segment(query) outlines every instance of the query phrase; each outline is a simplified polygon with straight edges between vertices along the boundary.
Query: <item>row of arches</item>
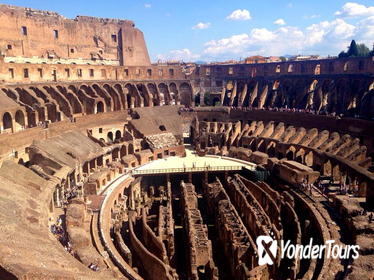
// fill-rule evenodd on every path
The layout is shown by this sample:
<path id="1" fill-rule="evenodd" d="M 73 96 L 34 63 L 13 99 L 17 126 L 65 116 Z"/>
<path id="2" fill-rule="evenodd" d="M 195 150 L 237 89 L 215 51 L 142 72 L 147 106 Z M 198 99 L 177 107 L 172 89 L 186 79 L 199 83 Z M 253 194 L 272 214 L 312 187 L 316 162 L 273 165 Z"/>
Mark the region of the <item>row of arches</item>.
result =
<path id="1" fill-rule="evenodd" d="M 160 106 L 181 104 L 187 106 L 192 105 L 192 90 L 191 85 L 187 82 L 183 82 L 178 84 L 174 82 L 168 83 L 164 82 L 154 83 L 128 83 L 122 84 L 118 83 L 112 84 L 107 83 L 103 84 L 94 83 L 90 84 L 45 85 L 21 87 L 12 87 L 2 88 L 0 94 L 4 94 L 23 107 L 18 114 L 12 116 L 10 112 L 4 113 L 3 118 L 3 129 L 7 129 L 12 128 L 12 131 L 19 131 L 18 124 L 23 127 L 32 127 L 37 125 L 46 121 L 53 122 L 59 121 L 81 115 L 95 114 L 113 111 L 125 110 L 130 108 Z"/>
<path id="2" fill-rule="evenodd" d="M 266 108 L 283 108 L 308 109 L 323 113 L 334 113 L 354 116 L 358 115 L 369 118 L 374 116 L 374 89 L 374 80 L 371 78 L 352 79 L 342 78 L 331 79 L 333 78 L 314 79 L 306 78 L 281 78 L 276 80 L 263 80 L 259 79 L 245 80 L 228 81 L 224 89 L 222 100 L 223 105 L 228 106 Z"/>
<path id="3" fill-rule="evenodd" d="M 4 112 L 2 116 L 2 120 L 1 131 L 10 132 L 16 132 L 20 131 L 24 129 L 26 124 L 25 113 L 21 110 L 17 110 L 14 114 L 14 115 L 10 112 Z"/>

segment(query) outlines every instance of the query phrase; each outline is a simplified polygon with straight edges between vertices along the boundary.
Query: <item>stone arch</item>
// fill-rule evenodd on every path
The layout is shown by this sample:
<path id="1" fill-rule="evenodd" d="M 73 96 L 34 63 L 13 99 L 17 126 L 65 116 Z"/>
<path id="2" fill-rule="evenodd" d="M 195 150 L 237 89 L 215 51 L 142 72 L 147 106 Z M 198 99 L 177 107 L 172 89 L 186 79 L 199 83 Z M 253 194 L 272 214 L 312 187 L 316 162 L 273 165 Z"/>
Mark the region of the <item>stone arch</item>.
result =
<path id="1" fill-rule="evenodd" d="M 119 130 L 118 129 L 115 133 L 115 140 L 121 139 L 121 131 Z"/>
<path id="2" fill-rule="evenodd" d="M 112 155 L 112 161 L 114 161 L 118 159 L 120 154 L 120 150 L 119 148 L 115 148 L 114 150 L 113 148 Z"/>
<path id="3" fill-rule="evenodd" d="M 15 115 L 15 131 L 18 131 L 25 127 L 25 117 L 23 111 L 19 110 L 18 109 Z"/>
<path id="4" fill-rule="evenodd" d="M 153 102 L 154 106 L 160 106 L 160 102 L 161 103 L 158 91 L 156 85 L 152 83 L 148 83 L 147 86 L 149 92 L 152 96 L 153 98 Z"/>
<path id="5" fill-rule="evenodd" d="M 314 75 L 320 75 L 321 73 L 321 66 L 318 62 L 318 65 L 317 63 L 314 69 Z"/>
<path id="6" fill-rule="evenodd" d="M 276 153 L 275 146 L 276 148 L 276 142 L 272 141 L 268 144 L 267 148 L 267 152 L 266 152 L 269 156 L 270 157 L 275 157 Z"/>
<path id="7" fill-rule="evenodd" d="M 56 118 L 59 120 L 61 120 L 61 111 L 65 116 L 70 117 L 72 116 L 71 110 L 71 106 L 70 104 L 65 97 L 61 94 L 59 92 L 54 86 L 43 86 L 44 91 L 54 100 L 55 100 L 57 105 L 58 105 L 58 109 L 59 111 L 57 113 L 58 117 Z"/>
<path id="8" fill-rule="evenodd" d="M 182 104 L 188 107 L 192 105 L 192 99 L 193 95 L 191 87 L 188 83 L 182 83 L 180 86 L 180 90 L 181 104 Z"/>
<path id="9" fill-rule="evenodd" d="M 141 102 L 140 97 L 137 90 L 136 89 L 134 85 L 130 84 L 126 84 L 125 87 L 128 91 L 127 98 L 128 108 L 132 108 L 139 107 L 141 106 Z"/>
<path id="10" fill-rule="evenodd" d="M 5 112 L 3 115 L 2 121 L 4 131 L 5 130 L 9 129 L 13 131 L 13 126 L 12 122 L 13 122 L 11 114 L 9 112 Z"/>
<path id="11" fill-rule="evenodd" d="M 287 160 L 294 160 L 295 156 L 295 154 L 296 148 L 294 146 L 290 146 L 287 150 L 286 152 L 286 156 Z"/>
<path id="12" fill-rule="evenodd" d="M 174 83 L 170 83 L 169 85 L 170 93 L 172 100 L 174 100 L 174 104 L 179 104 L 180 101 L 179 94 L 177 87 L 178 86 Z"/>
<path id="13" fill-rule="evenodd" d="M 98 101 L 96 105 L 96 113 L 103 113 L 104 111 L 104 105 L 102 101 Z"/>
<path id="14" fill-rule="evenodd" d="M 158 86 L 159 93 L 160 95 L 160 99 L 162 99 L 165 105 L 170 105 L 170 99 L 171 99 L 169 94 L 169 90 L 166 84 L 164 83 L 160 83 Z"/>
<path id="15" fill-rule="evenodd" d="M 120 98 L 115 90 L 108 84 L 104 84 L 103 87 L 108 94 L 110 95 L 113 105 L 115 111 L 121 110 L 121 102 Z"/>
<path id="16" fill-rule="evenodd" d="M 148 92 L 146 87 L 141 83 L 136 85 L 137 90 L 144 101 L 144 106 L 147 107 L 152 106 L 153 104 L 152 100 L 151 100 Z"/>
<path id="17" fill-rule="evenodd" d="M 128 154 L 134 154 L 134 146 L 131 142 L 128 146 Z"/>
<path id="18" fill-rule="evenodd" d="M 119 94 L 123 109 L 126 109 L 127 107 L 126 93 L 125 92 L 121 84 L 115 84 L 113 87 L 117 92 Z"/>
<path id="19" fill-rule="evenodd" d="M 121 159 L 124 155 L 125 157 L 128 153 L 127 152 L 127 146 L 125 145 L 123 145 L 120 150 L 120 153 Z"/>
<path id="20" fill-rule="evenodd" d="M 76 91 L 73 91 L 68 88 L 59 85 L 55 87 L 59 90 L 59 92 L 65 96 L 65 97 L 70 103 L 72 110 L 73 114 L 79 114 L 83 113 L 83 108 L 81 101 L 76 97 L 74 93 Z"/>
<path id="21" fill-rule="evenodd" d="M 350 65 L 349 61 L 348 61 L 344 63 L 343 67 L 343 71 L 345 72 L 349 71 Z"/>
<path id="22" fill-rule="evenodd" d="M 105 90 L 98 85 L 97 84 L 93 84 L 91 87 L 93 90 L 100 98 L 102 100 L 105 102 L 106 108 L 105 112 L 109 112 L 110 111 L 115 110 L 115 102 L 109 94 L 110 93 L 105 92 Z M 97 99 L 96 97 L 95 99 Z"/>
<path id="23" fill-rule="evenodd" d="M 113 134 L 111 131 L 107 133 L 107 141 L 109 142 L 113 142 L 114 138 L 113 139 Z"/>
<path id="24" fill-rule="evenodd" d="M 265 154 L 266 150 L 266 144 L 264 139 L 260 139 L 260 140 L 257 146 L 257 150 L 261 152 L 264 152 Z"/>

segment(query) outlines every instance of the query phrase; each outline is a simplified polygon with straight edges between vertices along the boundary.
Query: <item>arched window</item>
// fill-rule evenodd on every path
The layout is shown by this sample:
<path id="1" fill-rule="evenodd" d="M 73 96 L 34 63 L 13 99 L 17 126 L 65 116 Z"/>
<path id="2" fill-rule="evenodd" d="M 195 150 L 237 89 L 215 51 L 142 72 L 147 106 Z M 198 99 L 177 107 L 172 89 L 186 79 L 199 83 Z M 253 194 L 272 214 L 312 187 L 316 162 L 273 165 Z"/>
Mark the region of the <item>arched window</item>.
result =
<path id="1" fill-rule="evenodd" d="M 25 125 L 25 121 L 24 114 L 21 110 L 18 110 L 15 115 L 15 119 L 17 126 L 22 127 L 26 126 Z"/>
<path id="2" fill-rule="evenodd" d="M 97 104 L 97 108 L 96 112 L 99 113 L 105 112 L 104 111 L 104 106 L 103 102 L 99 101 Z"/>
<path id="3" fill-rule="evenodd" d="M 314 75 L 315 74 L 316 75 L 320 75 L 320 64 L 317 64 L 315 67 Z"/>
<path id="4" fill-rule="evenodd" d="M 121 138 L 121 131 L 117 130 L 115 134 L 115 138 L 116 140 Z"/>
<path id="5" fill-rule="evenodd" d="M 12 118 L 10 114 L 11 113 L 6 112 L 3 116 L 3 129 L 11 129 L 12 127 Z"/>
<path id="6" fill-rule="evenodd" d="M 108 142 L 112 142 L 113 140 L 113 133 L 112 132 L 108 132 L 107 136 L 108 140 Z"/>

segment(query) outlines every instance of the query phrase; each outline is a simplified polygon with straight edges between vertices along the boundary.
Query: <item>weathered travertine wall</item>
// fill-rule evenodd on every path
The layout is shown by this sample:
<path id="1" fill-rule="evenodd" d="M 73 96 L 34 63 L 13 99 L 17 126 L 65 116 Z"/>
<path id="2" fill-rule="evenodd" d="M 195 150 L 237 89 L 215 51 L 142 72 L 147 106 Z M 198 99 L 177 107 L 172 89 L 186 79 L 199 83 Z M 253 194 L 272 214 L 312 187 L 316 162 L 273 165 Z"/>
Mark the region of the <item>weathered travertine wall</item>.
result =
<path id="1" fill-rule="evenodd" d="M 20 7 L 0 5 L 0 21 L 4 24 L 0 25 L 0 48 L 7 61 L 18 62 L 42 63 L 57 60 L 63 63 L 83 63 L 115 65 L 149 65 L 150 61 L 142 32 L 136 28 L 133 22 L 128 20 L 107 19 L 84 16 L 78 16 L 74 19 L 68 19 L 54 12 L 43 11 Z"/>

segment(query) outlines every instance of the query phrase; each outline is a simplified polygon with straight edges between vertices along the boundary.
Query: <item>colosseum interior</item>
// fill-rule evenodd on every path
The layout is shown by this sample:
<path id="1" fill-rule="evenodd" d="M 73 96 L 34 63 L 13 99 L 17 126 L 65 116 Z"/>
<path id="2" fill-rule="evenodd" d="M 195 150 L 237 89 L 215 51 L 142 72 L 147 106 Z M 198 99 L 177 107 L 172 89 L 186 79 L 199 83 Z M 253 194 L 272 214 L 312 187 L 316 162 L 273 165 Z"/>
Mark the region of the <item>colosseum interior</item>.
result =
<path id="1" fill-rule="evenodd" d="M 151 64 L 143 34 L 132 21 L 78 16 L 71 20 L 53 12 L 1 5 L 0 10 L 0 28 L 0 253 L 0 279 L 182 279 L 248 279 L 252 280 L 285 279 L 361 279 L 374 280 L 374 164 L 374 58 L 349 58 L 234 65 Z M 340 245 L 358 244 L 359 258 L 335 259 L 323 255 L 318 259 L 273 256 L 273 264 L 260 264 L 256 237 L 269 234 L 274 240 L 288 240 L 293 244 L 323 245 L 329 239 Z"/>

